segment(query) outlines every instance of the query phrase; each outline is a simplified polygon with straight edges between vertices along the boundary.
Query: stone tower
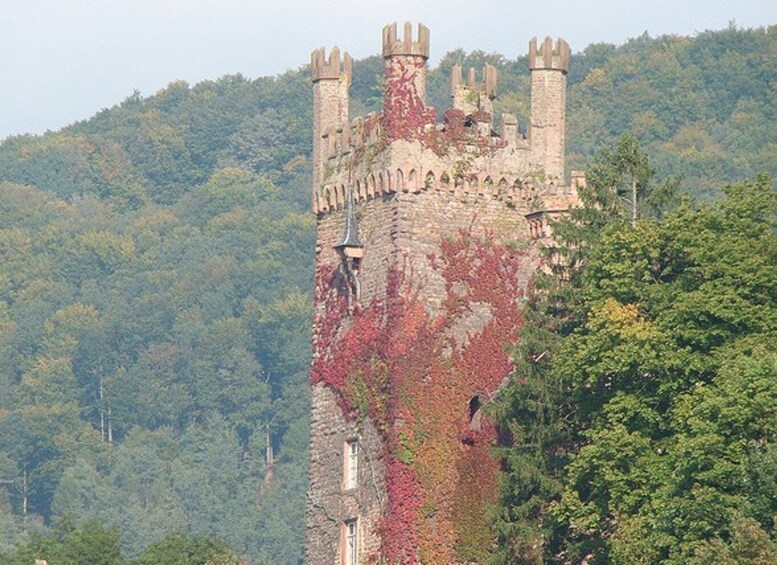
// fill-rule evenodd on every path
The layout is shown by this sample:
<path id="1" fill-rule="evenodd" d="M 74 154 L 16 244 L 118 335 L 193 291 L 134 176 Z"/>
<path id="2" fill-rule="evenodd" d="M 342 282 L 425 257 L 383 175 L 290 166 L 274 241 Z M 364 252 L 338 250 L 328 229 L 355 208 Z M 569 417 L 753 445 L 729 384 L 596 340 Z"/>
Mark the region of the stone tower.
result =
<path id="1" fill-rule="evenodd" d="M 328 57 L 322 48 L 311 53 L 311 70 L 314 93 L 313 210 L 317 219 L 316 280 L 313 343 L 310 487 L 307 504 L 305 562 L 314 564 L 479 562 L 487 556 L 492 544 L 485 513 L 497 497 L 497 464 L 491 453 L 498 434 L 482 410 L 506 383 L 512 367 L 506 346 L 519 340 L 521 321 L 518 306 L 530 276 L 542 265 L 536 242 L 549 235 L 547 220 L 577 203 L 576 191 L 564 182 L 565 93 L 569 48 L 564 40 L 531 41 L 529 48 L 532 92 L 530 123 L 519 125 L 513 115 L 502 115 L 495 125 L 492 101 L 496 93 L 497 73 L 493 67 L 466 72 L 454 67 L 451 78 L 452 105 L 438 124 L 435 110 L 426 105 L 426 62 L 429 56 L 429 29 L 406 24 L 401 38 L 394 23 L 383 29 L 382 53 L 385 60 L 384 111 L 351 120 L 347 112 L 352 59 L 335 48 Z"/>

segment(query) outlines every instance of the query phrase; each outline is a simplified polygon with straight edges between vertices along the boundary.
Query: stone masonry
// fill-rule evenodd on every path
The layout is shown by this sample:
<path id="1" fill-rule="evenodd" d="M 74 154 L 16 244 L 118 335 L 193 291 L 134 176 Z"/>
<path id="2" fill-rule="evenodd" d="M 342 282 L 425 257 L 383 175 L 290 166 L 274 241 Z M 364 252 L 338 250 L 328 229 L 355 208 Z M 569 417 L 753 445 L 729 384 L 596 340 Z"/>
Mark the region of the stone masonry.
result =
<path id="1" fill-rule="evenodd" d="M 496 94 L 497 74 L 493 67 L 465 72 L 454 67 L 451 79 L 452 107 L 438 124 L 435 110 L 425 105 L 426 63 L 429 56 L 429 29 L 419 24 L 415 33 L 408 23 L 401 38 L 394 23 L 383 30 L 382 54 L 386 62 L 384 111 L 351 120 L 348 113 L 348 88 L 351 81 L 351 58 L 334 48 L 327 57 L 323 48 L 311 53 L 311 68 L 314 97 L 314 128 L 312 206 L 317 219 L 317 272 L 354 269 L 351 275 L 359 284 L 344 287 L 350 310 L 384 297 L 392 268 L 412 269 L 419 300 L 432 318 L 442 309 L 446 285 L 439 270 L 431 267 L 430 257 L 439 254 L 441 242 L 465 230 L 479 236 L 527 249 L 527 262 L 517 275 L 522 289 L 541 263 L 536 243 L 550 235 L 547 221 L 577 203 L 575 184 L 583 179 L 574 172 L 571 185 L 564 180 L 566 77 L 570 49 L 563 39 L 530 42 L 531 114 L 522 136 L 515 116 L 503 115 L 494 123 L 492 100 Z M 313 377 L 309 488 L 306 515 L 305 562 L 316 565 L 381 562 L 381 523 L 389 509 L 386 481 L 386 445 L 374 422 L 345 413 L 337 391 Z M 340 242 L 350 206 L 358 224 L 359 262 L 346 265 Z M 457 327 L 448 328 L 460 343 L 479 332 L 492 314 L 487 308 L 475 309 Z M 326 342 L 319 323 L 314 325 L 314 355 L 325 355 L 338 344 Z M 320 299 L 314 306 L 319 317 L 327 305 Z M 349 462 L 353 441 L 358 444 L 354 463 Z M 406 554 L 401 561 L 418 562 L 422 557 Z M 346 311 L 340 332 L 349 328 L 350 318 Z M 357 476 L 349 479 L 349 463 L 355 466 Z M 468 411 L 468 406 L 451 406 L 450 410 Z M 484 394 L 474 389 L 467 394 Z"/>

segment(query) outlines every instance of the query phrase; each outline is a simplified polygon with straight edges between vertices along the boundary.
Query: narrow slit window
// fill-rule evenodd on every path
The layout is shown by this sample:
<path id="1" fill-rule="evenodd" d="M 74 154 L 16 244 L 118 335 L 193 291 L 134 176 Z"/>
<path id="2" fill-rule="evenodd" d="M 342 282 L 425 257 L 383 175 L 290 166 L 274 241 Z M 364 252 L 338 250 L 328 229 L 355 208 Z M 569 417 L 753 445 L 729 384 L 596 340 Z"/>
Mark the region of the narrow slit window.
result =
<path id="1" fill-rule="evenodd" d="M 358 551 L 358 519 L 353 519 L 345 522 L 344 527 L 344 539 L 345 545 L 344 550 L 344 561 L 345 565 L 357 565 Z"/>
<path id="2" fill-rule="evenodd" d="M 344 471 L 345 469 L 344 486 L 345 489 L 355 489 L 358 485 L 358 470 L 359 448 L 358 440 L 353 439 L 346 442 L 345 449 L 345 460 Z"/>

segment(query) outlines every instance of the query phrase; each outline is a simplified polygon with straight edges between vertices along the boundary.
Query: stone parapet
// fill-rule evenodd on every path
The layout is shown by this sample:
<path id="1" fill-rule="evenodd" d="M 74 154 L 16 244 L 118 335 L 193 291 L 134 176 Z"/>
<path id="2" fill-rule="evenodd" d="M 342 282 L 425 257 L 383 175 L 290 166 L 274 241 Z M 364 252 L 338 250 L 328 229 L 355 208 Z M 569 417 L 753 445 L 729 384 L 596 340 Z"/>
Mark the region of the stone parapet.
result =
<path id="1" fill-rule="evenodd" d="M 321 80 L 338 80 L 342 78 L 350 85 L 352 77 L 352 61 L 351 57 L 346 51 L 341 58 L 339 49 L 335 46 L 327 59 L 324 47 L 311 51 L 311 81 L 315 83 Z"/>
<path id="2" fill-rule="evenodd" d="M 445 134 L 446 143 L 472 153 L 487 151 L 509 153 L 516 166 L 529 159 L 528 152 L 530 148 L 526 138 L 519 133 L 516 116 L 509 114 L 503 114 L 498 132 L 491 131 L 492 121 L 491 114 L 484 114 L 482 123 L 488 125 L 484 130 L 474 118 L 471 126 L 456 133 L 451 133 L 450 124 L 428 124 L 424 141 L 434 144 L 434 132 Z M 386 150 L 393 141 L 387 140 L 384 131 L 382 114 L 374 112 L 358 118 L 343 126 L 331 125 L 323 131 L 322 136 L 324 151 L 323 158 L 330 161 L 354 160 L 351 166 L 358 166 L 364 156 L 358 151 L 369 152 L 374 156 Z M 349 167 L 348 163 L 331 163 L 333 167 Z"/>
<path id="3" fill-rule="evenodd" d="M 429 29 L 424 25 L 420 23 L 418 24 L 416 40 L 414 40 L 412 31 L 412 25 L 409 21 L 404 24 L 404 36 L 401 41 L 398 39 L 397 30 L 397 24 L 393 23 L 384 27 L 383 30 L 382 53 L 384 58 L 395 56 L 418 56 L 428 60 L 430 52 L 430 38 Z"/>
<path id="4" fill-rule="evenodd" d="M 558 70 L 564 73 L 568 72 L 568 66 L 570 54 L 570 49 L 568 43 L 560 37 L 554 45 L 553 41 L 550 37 L 546 37 L 543 43 L 538 47 L 537 37 L 533 37 L 529 44 L 529 66 L 530 70 Z"/>
<path id="5" fill-rule="evenodd" d="M 491 144 L 474 145 L 443 155 L 422 146 L 421 142 L 397 140 L 375 153 L 370 152 L 376 145 L 354 143 L 354 135 L 345 136 L 343 132 L 332 129 L 329 136 L 331 152 L 322 185 L 314 191 L 315 209 L 319 215 L 344 208 L 349 185 L 353 187 L 357 202 L 396 192 L 415 192 L 431 190 L 463 195 L 474 194 L 486 197 L 503 199 L 516 205 L 529 206 L 546 187 L 554 187 L 560 183 L 560 179 L 544 177 L 525 140 L 512 139 L 509 144 L 499 137 L 491 138 Z M 503 127 L 515 136 L 516 124 L 508 122 Z"/>

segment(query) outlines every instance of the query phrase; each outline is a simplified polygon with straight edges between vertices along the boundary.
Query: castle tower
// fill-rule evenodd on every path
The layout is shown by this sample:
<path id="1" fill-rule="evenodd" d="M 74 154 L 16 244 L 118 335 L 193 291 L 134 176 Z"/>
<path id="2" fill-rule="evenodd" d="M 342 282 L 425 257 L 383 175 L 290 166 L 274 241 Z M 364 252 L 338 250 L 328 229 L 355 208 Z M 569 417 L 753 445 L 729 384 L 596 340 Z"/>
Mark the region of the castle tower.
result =
<path id="1" fill-rule="evenodd" d="M 328 137 L 334 137 L 339 129 L 348 124 L 348 90 L 351 82 L 352 64 L 351 57 L 345 52 L 341 61 L 339 49 L 334 47 L 327 60 L 324 48 L 315 50 L 311 54 L 311 79 L 313 83 L 313 112 L 314 120 L 313 129 L 314 133 L 313 156 L 313 186 L 320 184 L 327 157 L 327 147 Z"/>
<path id="2" fill-rule="evenodd" d="M 401 41 L 397 38 L 397 27 L 394 23 L 384 27 L 382 51 L 386 64 L 385 68 L 384 125 L 386 135 L 391 139 L 406 137 L 419 128 L 423 127 L 429 119 L 425 104 L 426 94 L 426 62 L 429 57 L 429 29 L 419 23 L 416 40 L 413 36 L 411 23 L 406 23 L 404 27 L 404 35 Z"/>
<path id="3" fill-rule="evenodd" d="M 483 71 L 483 81 L 478 84 L 476 68 L 470 68 L 468 74 L 466 83 L 463 79 L 462 68 L 458 65 L 453 67 L 451 73 L 451 95 L 454 108 L 462 111 L 466 115 L 471 115 L 481 111 L 490 115 L 494 112 L 492 101 L 496 94 L 497 73 L 495 68 L 487 63 Z"/>
<path id="4" fill-rule="evenodd" d="M 543 221 L 576 203 L 576 191 L 563 183 L 564 93 L 568 46 L 560 39 L 556 51 L 540 49 L 532 59 L 532 116 L 528 141 L 519 132 L 516 116 L 502 115 L 496 134 L 491 101 L 496 93 L 497 69 L 471 70 L 465 82 L 459 68 L 452 75 L 453 106 L 438 124 L 435 110 L 425 104 L 429 30 L 407 24 L 400 39 L 394 23 L 383 30 L 386 87 L 383 112 L 348 121 L 347 106 L 350 61 L 333 54 L 327 63 L 322 49 L 313 53 L 314 125 L 313 209 L 317 220 L 316 278 L 313 337 L 310 485 L 306 515 L 305 563 L 317 564 L 483 562 L 493 543 L 486 519 L 486 507 L 496 502 L 498 465 L 491 453 L 497 434 L 483 411 L 508 380 L 512 367 L 506 347 L 519 339 L 521 322 L 518 305 L 530 277 L 542 265 L 536 242 L 547 235 Z"/>
<path id="5" fill-rule="evenodd" d="M 531 40 L 529 47 L 529 67 L 531 71 L 531 112 L 529 132 L 529 139 L 538 161 L 544 164 L 545 174 L 550 178 L 562 178 L 564 172 L 566 79 L 570 50 L 566 41 L 560 39 L 554 44 L 550 37 L 546 37 L 543 43 L 538 47 L 536 37 Z"/>

